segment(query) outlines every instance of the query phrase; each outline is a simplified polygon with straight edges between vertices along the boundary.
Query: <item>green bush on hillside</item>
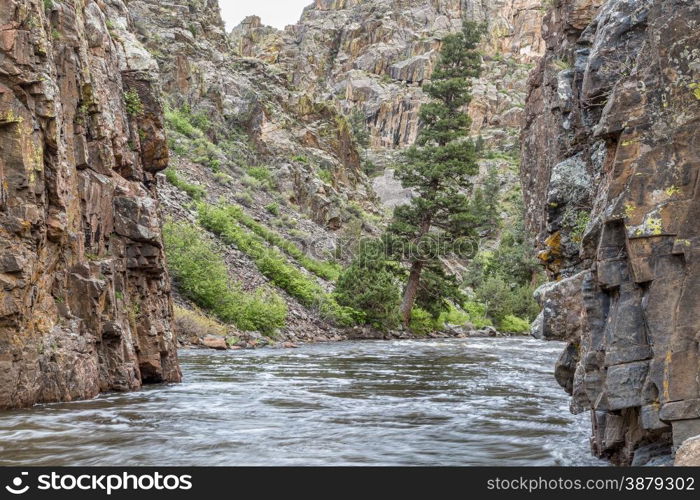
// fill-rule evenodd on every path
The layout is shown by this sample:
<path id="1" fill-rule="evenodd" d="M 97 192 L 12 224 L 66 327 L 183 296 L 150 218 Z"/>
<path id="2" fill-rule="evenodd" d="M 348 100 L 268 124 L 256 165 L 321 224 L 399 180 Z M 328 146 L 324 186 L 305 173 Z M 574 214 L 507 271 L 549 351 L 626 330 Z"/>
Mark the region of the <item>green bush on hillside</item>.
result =
<path id="1" fill-rule="evenodd" d="M 303 267 L 320 277 L 326 280 L 333 281 L 337 279 L 340 273 L 340 266 L 332 262 L 320 261 L 307 256 L 296 244 L 278 233 L 257 222 L 251 217 L 246 214 L 239 207 L 231 206 L 227 206 L 228 215 L 266 241 L 270 244 L 280 249 L 295 260 Z"/>
<path id="2" fill-rule="evenodd" d="M 171 166 L 165 170 L 166 180 L 175 187 L 185 192 L 188 196 L 194 200 L 199 200 L 203 199 L 205 195 L 205 191 L 203 187 L 198 185 L 192 184 L 179 177 L 176 171 Z"/>
<path id="3" fill-rule="evenodd" d="M 335 292 L 336 301 L 341 304 L 363 312 L 364 322 L 380 329 L 391 329 L 397 327 L 399 323 L 399 308 L 401 297 L 400 288 L 397 282 L 396 273 L 387 262 L 380 258 L 377 245 L 362 245 L 359 255 L 355 257 L 352 263 L 340 276 Z"/>
<path id="4" fill-rule="evenodd" d="M 242 330 L 259 331 L 270 336 L 275 330 L 284 326 L 287 312 L 286 305 L 282 299 L 273 292 L 261 289 L 253 293 L 244 292 L 237 283 L 230 279 L 227 267 L 221 254 L 217 252 L 213 245 L 202 237 L 201 230 L 192 224 L 167 222 L 164 227 L 164 238 L 169 270 L 182 294 L 199 306 L 211 312 L 224 322 L 234 325 Z"/>
<path id="5" fill-rule="evenodd" d="M 518 334 L 526 333 L 530 331 L 530 323 L 527 321 L 512 315 L 508 315 L 501 321 L 500 326 L 501 331 L 508 333 L 520 333 Z"/>
<path id="6" fill-rule="evenodd" d="M 278 250 L 266 246 L 262 238 L 245 229 L 237 223 L 236 217 L 240 212 L 239 208 L 225 205 L 214 207 L 201 203 L 198 208 L 200 221 L 205 228 L 220 236 L 226 243 L 234 245 L 240 250 L 248 255 L 255 263 L 259 271 L 278 287 L 284 290 L 305 306 L 317 309 L 322 316 L 343 326 L 348 326 L 354 323 L 355 312 L 336 303 L 333 297 L 326 293 L 320 285 L 307 277 L 297 268 L 289 264 L 285 258 Z"/>
<path id="7" fill-rule="evenodd" d="M 411 313 L 410 325 L 409 327 L 412 332 L 417 335 L 425 335 L 442 329 L 443 325 L 439 324 L 439 321 L 435 319 L 432 314 L 419 307 L 414 307 Z"/>

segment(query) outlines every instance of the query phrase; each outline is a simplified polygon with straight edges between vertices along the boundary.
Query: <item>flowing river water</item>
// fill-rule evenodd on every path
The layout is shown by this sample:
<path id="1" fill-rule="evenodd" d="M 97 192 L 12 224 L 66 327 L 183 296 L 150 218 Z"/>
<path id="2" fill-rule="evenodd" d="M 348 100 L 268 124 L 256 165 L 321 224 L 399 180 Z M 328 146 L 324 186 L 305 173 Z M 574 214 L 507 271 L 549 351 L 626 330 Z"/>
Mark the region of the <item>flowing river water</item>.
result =
<path id="1" fill-rule="evenodd" d="M 553 367 L 562 348 L 560 344 L 520 339 L 491 339 L 347 342 L 304 346 L 296 350 L 267 349 L 235 352 L 182 351 L 180 356 L 185 382 L 178 385 L 153 386 L 136 393 L 104 395 L 91 401 L 43 405 L 27 410 L 0 412 L 0 465 L 498 465 L 603 465 L 588 454 L 588 416 L 572 416 L 568 410 L 568 397 L 553 379 Z"/>

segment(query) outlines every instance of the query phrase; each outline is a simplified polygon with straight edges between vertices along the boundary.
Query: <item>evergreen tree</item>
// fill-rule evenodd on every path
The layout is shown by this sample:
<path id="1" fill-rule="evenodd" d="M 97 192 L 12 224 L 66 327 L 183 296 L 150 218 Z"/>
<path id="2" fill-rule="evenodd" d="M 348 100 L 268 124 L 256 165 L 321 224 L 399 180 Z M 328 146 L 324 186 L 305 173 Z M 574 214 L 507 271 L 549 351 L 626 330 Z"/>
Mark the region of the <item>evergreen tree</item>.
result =
<path id="1" fill-rule="evenodd" d="M 397 208 L 388 231 L 390 246 L 396 259 L 411 267 L 401 306 L 401 317 L 405 326 L 409 326 L 412 310 L 420 293 L 421 279 L 424 269 L 431 269 L 430 278 L 431 294 L 438 298 L 446 291 L 453 290 L 453 285 L 444 273 L 433 272 L 441 267 L 440 258 L 445 256 L 444 252 L 459 253 L 452 248 L 445 248 L 443 243 L 474 236 L 481 219 L 474 207 L 474 202 L 466 194 L 471 186 L 470 178 L 478 172 L 476 147 L 468 137 L 471 120 L 463 110 L 470 102 L 471 79 L 479 76 L 481 71 L 481 56 L 476 49 L 485 27 L 467 21 L 462 32 L 445 37 L 440 57 L 429 83 L 423 89 L 432 100 L 423 105 L 420 111 L 422 126 L 415 145 L 407 150 L 404 163 L 397 168 L 396 176 L 405 188 L 411 188 L 416 195 L 408 205 Z"/>
<path id="2" fill-rule="evenodd" d="M 380 329 L 388 329 L 395 328 L 399 322 L 399 308 L 401 297 L 398 279 L 401 271 L 396 262 L 387 261 L 381 240 L 365 240 L 360 243 L 358 252 L 352 263 L 339 278 L 335 291 L 335 298 L 340 305 L 350 307 L 364 314 L 364 322 Z"/>

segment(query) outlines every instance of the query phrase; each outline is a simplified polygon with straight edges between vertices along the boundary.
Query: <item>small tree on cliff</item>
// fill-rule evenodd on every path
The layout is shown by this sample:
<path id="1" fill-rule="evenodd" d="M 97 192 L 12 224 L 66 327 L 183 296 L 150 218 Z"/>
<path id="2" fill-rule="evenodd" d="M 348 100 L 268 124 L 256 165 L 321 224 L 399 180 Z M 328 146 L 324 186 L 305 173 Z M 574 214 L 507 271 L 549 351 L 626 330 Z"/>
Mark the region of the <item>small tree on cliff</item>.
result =
<path id="1" fill-rule="evenodd" d="M 440 59 L 436 66 L 430 83 L 424 86 L 424 92 L 433 99 L 421 107 L 420 114 L 422 126 L 415 145 L 406 152 L 404 164 L 398 167 L 397 176 L 405 188 L 411 188 L 416 195 L 408 205 L 397 208 L 388 232 L 393 257 L 409 265 L 410 271 L 401 306 L 401 317 L 405 326 L 409 325 L 413 308 L 421 294 L 422 277 L 425 271 L 430 274 L 429 296 L 439 303 L 444 301 L 443 292 L 454 292 L 454 284 L 442 270 L 441 258 L 447 253 L 460 253 L 453 248 L 446 248 L 445 244 L 473 235 L 482 222 L 472 200 L 464 194 L 471 186 L 470 178 L 478 172 L 477 155 L 474 143 L 468 138 L 471 121 L 463 109 L 471 100 L 471 79 L 479 76 L 481 71 L 481 56 L 476 49 L 484 31 L 484 26 L 468 21 L 461 33 L 449 35 L 444 39 Z"/>

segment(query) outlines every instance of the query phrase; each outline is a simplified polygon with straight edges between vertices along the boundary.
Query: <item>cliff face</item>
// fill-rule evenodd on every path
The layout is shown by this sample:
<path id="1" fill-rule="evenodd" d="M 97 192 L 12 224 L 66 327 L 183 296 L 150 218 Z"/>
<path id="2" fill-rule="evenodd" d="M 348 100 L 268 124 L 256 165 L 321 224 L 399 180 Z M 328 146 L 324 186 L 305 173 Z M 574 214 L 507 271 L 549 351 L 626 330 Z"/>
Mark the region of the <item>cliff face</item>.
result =
<path id="1" fill-rule="evenodd" d="M 522 178 L 530 228 L 539 235 L 540 257 L 554 282 L 538 291 L 545 310 L 536 334 L 570 343 L 557 365 L 557 379 L 572 395 L 572 412 L 592 411 L 592 446 L 594 453 L 622 464 L 641 464 L 665 454 L 691 436 L 700 434 L 700 307 L 699 227 L 700 119 L 700 6 L 697 1 L 562 0 L 546 15 L 543 31 L 548 53 L 531 76 L 522 149 Z"/>
<path id="2" fill-rule="evenodd" d="M 154 62 L 129 31 L 130 19 L 123 2 L 0 0 L 0 408 L 93 397 L 101 391 L 138 389 L 143 383 L 180 380 L 180 375 L 171 324 L 172 307 L 162 248 L 158 205 L 155 193 L 155 174 L 167 166 L 168 158 L 158 86 L 153 77 Z"/>
<path id="3" fill-rule="evenodd" d="M 368 181 L 360 172 L 360 158 L 347 123 L 333 106 L 326 103 L 310 89 L 293 87 L 283 76 L 279 68 L 259 60 L 238 57 L 232 49 L 221 18 L 217 1 L 164 6 L 158 1 L 131 0 L 128 9 L 134 17 L 139 37 L 157 60 L 164 92 L 173 108 L 185 107 L 206 116 L 209 121 L 208 139 L 218 145 L 229 143 L 233 154 L 222 154 L 218 160 L 225 167 L 241 167 L 257 164 L 269 164 L 301 210 L 322 225 L 336 228 L 340 222 L 340 209 L 348 200 L 367 201 L 373 198 Z M 319 182 L 309 161 L 313 159 L 331 173 L 331 183 Z"/>
<path id="4" fill-rule="evenodd" d="M 540 57 L 544 49 L 540 33 L 542 11 L 539 0 L 445 0 L 437 2 L 395 0 L 389 1 L 363 0 L 318 0 L 308 7 L 297 24 L 280 31 L 261 25 L 258 18 L 249 18 L 231 34 L 234 49 L 242 56 L 256 57 L 281 65 L 292 84 L 337 99 L 346 115 L 359 109 L 368 125 L 371 135 L 371 146 L 375 148 L 400 148 L 413 144 L 418 128 L 418 112 L 425 98 L 420 86 L 430 75 L 439 55 L 442 36 L 460 29 L 463 19 L 489 22 L 489 34 L 484 48 L 488 55 L 518 63 L 529 63 Z M 509 100 L 506 92 L 500 94 L 498 103 L 491 95 L 476 92 L 475 107 L 477 113 L 474 132 L 478 133 L 488 109 L 492 115 L 501 115 L 518 106 L 516 101 Z M 527 77 L 508 78 L 514 71 L 503 71 L 506 77 L 503 87 L 512 90 L 513 82 L 522 82 Z M 491 78 L 488 82 L 495 86 L 498 79 Z"/>

